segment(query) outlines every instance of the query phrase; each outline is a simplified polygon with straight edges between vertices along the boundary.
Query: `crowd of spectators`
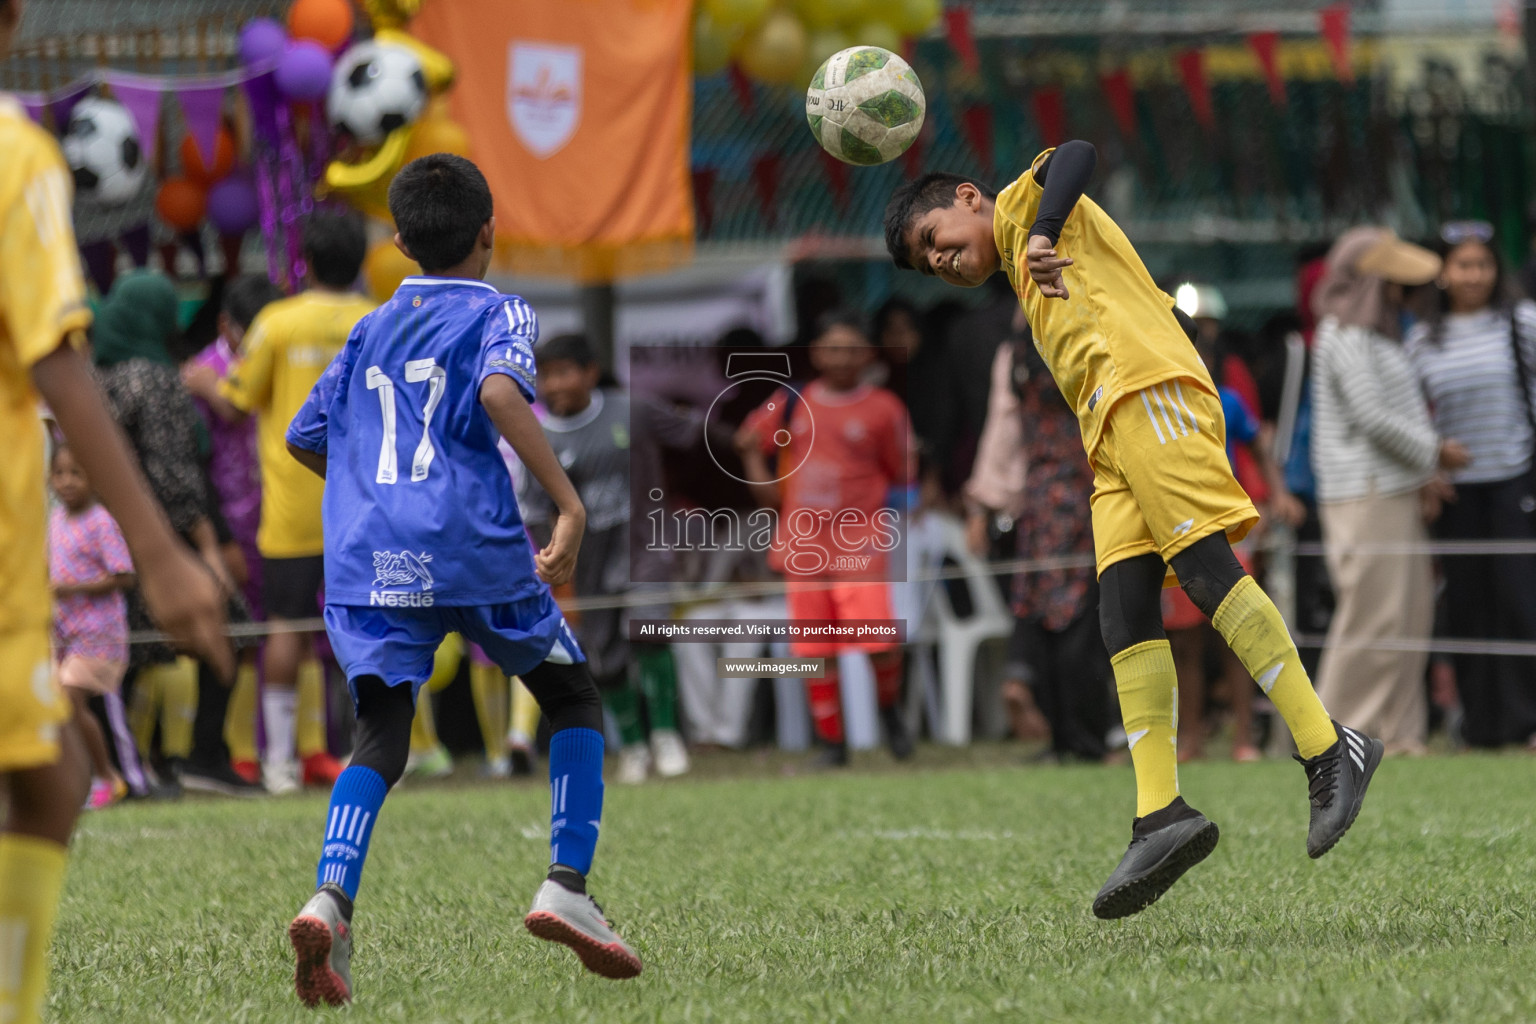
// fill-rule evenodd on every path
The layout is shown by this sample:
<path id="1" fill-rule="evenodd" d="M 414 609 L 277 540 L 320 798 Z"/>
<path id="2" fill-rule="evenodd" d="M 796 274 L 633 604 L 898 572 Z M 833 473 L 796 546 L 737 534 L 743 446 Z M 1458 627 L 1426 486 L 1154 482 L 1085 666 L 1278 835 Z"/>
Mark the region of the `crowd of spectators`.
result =
<path id="1" fill-rule="evenodd" d="M 800 510 L 860 503 L 895 510 L 914 549 L 951 526 L 970 553 L 1000 564 L 981 586 L 996 586 L 1014 621 L 994 669 L 997 699 L 979 702 L 980 733 L 1038 742 L 1040 760 L 1106 761 L 1124 748 L 1098 619 L 1089 500 L 1094 484 L 1073 411 L 1060 396 L 1007 287 L 986 289 L 980 305 L 920 308 L 896 297 L 866 317 L 840 308 L 833 286 L 817 281 L 801 291 L 801 335 L 787 350 L 785 385 L 714 415 L 686 394 L 626 395 L 579 335 L 547 339 L 538 351 L 544 426 L 588 505 L 588 534 L 569 618 L 600 669 L 624 782 L 688 771 L 688 750 L 817 739 L 828 767 L 847 763 L 840 674 L 865 672 L 891 752 L 906 757 L 933 679 L 929 650 L 882 642 L 841 648 L 644 643 L 629 636 L 630 619 L 905 618 L 915 638 L 937 588 L 963 614 L 977 580 L 820 575 L 815 586 L 753 551 L 659 554 L 643 541 L 650 517 L 631 502 L 632 472 L 672 508 Z M 1231 327 L 1218 289 L 1169 281 L 1221 397 L 1233 469 L 1266 521 L 1238 555 L 1255 574 L 1287 567 L 1297 632 L 1322 698 L 1338 719 L 1385 739 L 1390 753 L 1424 754 L 1436 726 L 1457 746 L 1536 745 L 1536 628 L 1536 488 L 1536 309 L 1503 266 L 1488 224 L 1454 222 L 1426 249 L 1369 226 L 1299 259 L 1296 306 L 1250 334 Z M 314 621 L 319 614 L 318 487 L 281 459 L 284 419 L 371 303 L 351 291 L 363 250 L 359 226 L 330 215 L 311 224 L 312 287 L 287 300 L 261 275 L 217 280 L 185 327 L 176 284 L 158 272 L 120 276 L 100 304 L 91 339 L 101 385 L 171 523 L 227 588 L 231 623 L 265 621 L 278 628 L 237 630 L 242 666 L 232 687 L 189 658 L 139 635 L 151 629 L 115 530 L 65 449 L 54 452 L 54 559 L 61 655 L 75 649 L 70 691 L 93 716 L 94 805 L 197 788 L 237 795 L 329 784 L 349 744 L 344 688 Z M 1284 747 L 1265 699 L 1177 588 L 1166 592 L 1164 615 L 1179 672 L 1181 761 L 1221 752 L 1243 762 Z M 443 723 L 455 747 L 483 746 L 486 775 L 530 774 L 537 759 L 536 706 L 473 652 L 445 651 L 423 701 L 413 762 L 436 775 L 450 767 L 427 693 L 451 709 L 461 659 L 472 685 L 480 735 Z M 712 655 L 827 654 L 829 675 L 800 682 L 719 678 Z M 803 419 L 821 417 L 845 444 L 788 485 L 781 464 Z M 725 471 L 724 495 L 699 493 L 705 455 Z M 519 496 L 536 535 L 543 505 L 522 479 Z M 762 345 L 749 330 L 723 337 L 721 353 Z M 658 579 L 691 585 L 683 601 Z"/>

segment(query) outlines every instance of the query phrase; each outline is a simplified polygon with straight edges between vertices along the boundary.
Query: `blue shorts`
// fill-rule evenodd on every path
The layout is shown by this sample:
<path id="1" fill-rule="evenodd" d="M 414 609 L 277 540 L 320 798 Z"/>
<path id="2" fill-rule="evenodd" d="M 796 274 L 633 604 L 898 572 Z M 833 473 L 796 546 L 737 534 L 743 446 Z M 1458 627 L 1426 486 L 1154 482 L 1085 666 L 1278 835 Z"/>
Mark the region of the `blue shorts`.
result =
<path id="1" fill-rule="evenodd" d="M 546 587 L 530 598 L 492 606 L 440 606 L 428 608 L 383 608 L 326 604 L 323 615 L 331 646 L 346 675 L 355 702 L 357 678 L 377 675 L 389 686 L 411 684 L 414 695 L 431 675 L 435 653 L 447 633 L 456 632 L 481 647 L 488 657 L 509 675 L 521 675 L 545 661 L 568 665 L 586 660 L 578 643 Z"/>

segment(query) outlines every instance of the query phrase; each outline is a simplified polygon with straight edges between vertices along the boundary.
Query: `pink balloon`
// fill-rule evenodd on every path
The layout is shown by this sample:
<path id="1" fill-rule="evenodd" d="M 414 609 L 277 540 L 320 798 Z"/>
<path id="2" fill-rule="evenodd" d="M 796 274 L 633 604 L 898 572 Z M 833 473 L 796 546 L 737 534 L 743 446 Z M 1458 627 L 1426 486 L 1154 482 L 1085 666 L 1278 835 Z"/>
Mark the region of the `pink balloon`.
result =
<path id="1" fill-rule="evenodd" d="M 322 99 L 328 91 L 332 61 L 330 53 L 319 43 L 308 40 L 290 41 L 284 48 L 277 64 L 275 76 L 276 85 L 285 98 L 297 101 Z"/>

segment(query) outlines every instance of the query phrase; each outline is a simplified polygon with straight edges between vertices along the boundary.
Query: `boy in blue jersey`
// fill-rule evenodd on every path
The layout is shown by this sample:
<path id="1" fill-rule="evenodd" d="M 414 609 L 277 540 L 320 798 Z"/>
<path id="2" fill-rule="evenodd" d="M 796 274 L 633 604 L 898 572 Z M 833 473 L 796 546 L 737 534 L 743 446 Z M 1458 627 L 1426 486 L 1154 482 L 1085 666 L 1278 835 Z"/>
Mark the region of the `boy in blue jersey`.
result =
<path id="1" fill-rule="evenodd" d="M 358 733 L 351 763 L 336 782 L 328 812 L 315 893 L 288 928 L 297 955 L 296 992 L 307 1005 L 350 1001 L 351 917 L 363 863 L 385 794 L 404 771 L 417 692 L 431 674 L 434 653 L 447 631 L 477 643 L 507 674 L 521 677 L 551 723 L 551 866 L 524 924 L 534 935 L 570 946 L 589 970 L 610 978 L 634 977 L 642 968 L 637 955 L 615 935 L 585 888 L 601 817 L 603 749 L 601 702 L 581 649 L 552 599 L 549 588 L 572 578 L 586 511 L 534 418 L 536 317 L 527 304 L 484 283 L 495 235 L 491 193 L 476 166 L 461 157 L 437 154 L 415 160 L 397 175 L 388 192 L 397 245 L 426 272 L 406 279 L 388 302 L 361 319 L 287 431 L 289 449 L 300 462 L 327 479 L 323 504 L 327 632 L 355 699 Z M 509 476 L 497 450 L 498 437 L 504 437 L 556 506 L 550 542 L 535 554 L 528 544 Z"/>

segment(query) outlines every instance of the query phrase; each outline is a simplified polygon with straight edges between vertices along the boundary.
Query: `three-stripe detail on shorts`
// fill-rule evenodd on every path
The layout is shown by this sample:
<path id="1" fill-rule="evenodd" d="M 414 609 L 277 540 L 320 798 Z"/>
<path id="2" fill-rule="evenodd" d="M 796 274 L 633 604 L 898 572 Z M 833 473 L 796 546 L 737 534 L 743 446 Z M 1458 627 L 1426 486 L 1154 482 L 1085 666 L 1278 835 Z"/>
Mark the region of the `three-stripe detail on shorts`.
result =
<path id="1" fill-rule="evenodd" d="M 1174 380 L 1153 385 L 1139 392 L 1140 397 L 1159 442 L 1165 444 L 1199 432 L 1196 417 L 1185 400 L 1180 381 Z"/>

